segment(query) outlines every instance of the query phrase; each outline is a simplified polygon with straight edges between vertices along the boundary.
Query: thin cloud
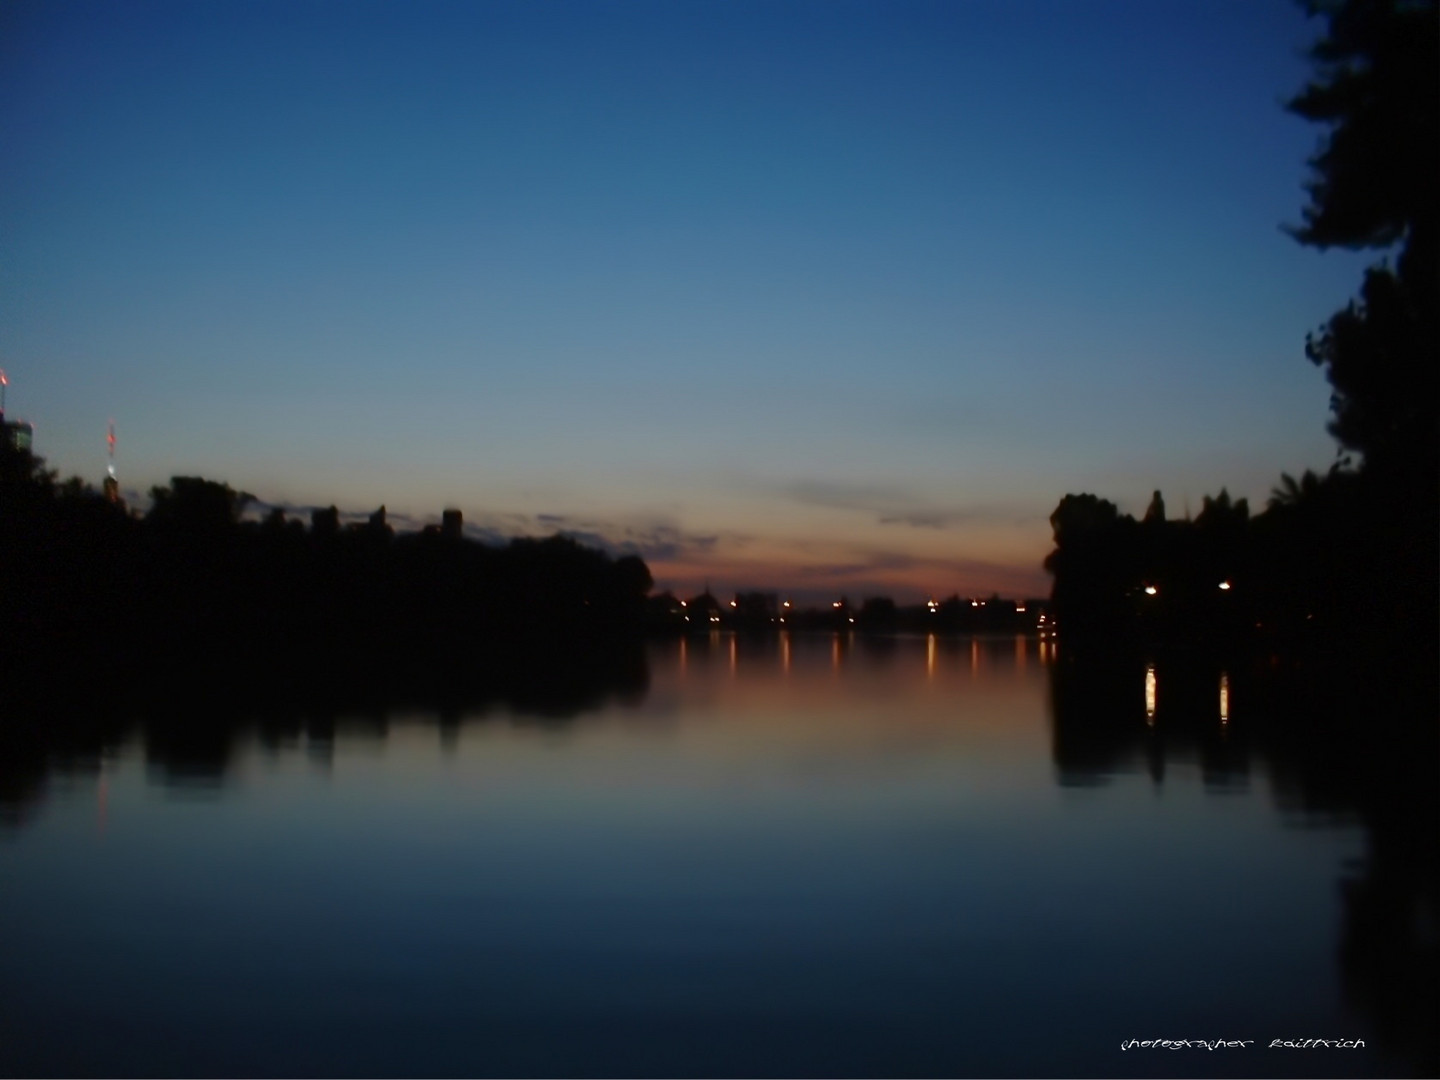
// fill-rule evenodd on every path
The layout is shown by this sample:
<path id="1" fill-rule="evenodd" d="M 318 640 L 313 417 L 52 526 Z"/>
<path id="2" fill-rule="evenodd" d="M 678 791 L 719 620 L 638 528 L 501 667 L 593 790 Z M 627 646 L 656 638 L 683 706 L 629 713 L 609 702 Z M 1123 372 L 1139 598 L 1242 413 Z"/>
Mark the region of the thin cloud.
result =
<path id="1" fill-rule="evenodd" d="M 1028 521 L 1028 516 L 1016 512 L 1013 508 L 984 504 L 957 507 L 937 506 L 902 485 L 855 483 L 840 481 L 807 479 L 793 482 L 782 487 L 781 494 L 799 503 L 872 515 L 879 524 L 935 529 L 969 524 L 1020 523 Z"/>

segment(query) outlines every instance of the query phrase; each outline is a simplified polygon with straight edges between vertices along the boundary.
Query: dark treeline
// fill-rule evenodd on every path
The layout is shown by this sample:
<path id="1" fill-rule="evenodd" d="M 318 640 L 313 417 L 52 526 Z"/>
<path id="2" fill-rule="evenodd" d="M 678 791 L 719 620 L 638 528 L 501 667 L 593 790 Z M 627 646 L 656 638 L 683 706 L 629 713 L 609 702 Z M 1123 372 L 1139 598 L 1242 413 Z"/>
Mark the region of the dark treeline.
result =
<path id="1" fill-rule="evenodd" d="M 1159 491 L 1139 522 L 1096 495 L 1066 495 L 1051 518 L 1056 547 L 1045 563 L 1054 576 L 1052 603 L 1065 640 L 1072 645 L 1140 643 L 1259 643 L 1275 649 L 1360 639 L 1410 655 L 1433 637 L 1436 602 L 1434 533 L 1425 529 L 1422 514 L 1394 505 L 1393 492 L 1364 473 L 1336 468 L 1323 478 L 1309 472 L 1300 483 L 1287 477 L 1263 513 L 1252 516 L 1245 499 L 1232 501 L 1226 493 L 1206 498 L 1194 519 L 1167 520 Z"/>
<path id="2" fill-rule="evenodd" d="M 1282 479 L 1265 511 L 1251 518 L 1244 501 L 1210 498 L 1194 521 L 1166 522 L 1158 493 L 1144 521 L 1136 522 L 1094 495 L 1067 495 L 1051 518 L 1057 547 L 1045 564 L 1054 575 L 1054 598 L 1062 634 L 1076 648 L 1101 640 L 1234 642 L 1253 633 L 1285 646 L 1358 644 L 1433 672 L 1440 621 L 1440 456 L 1440 268 L 1434 183 L 1440 169 L 1440 13 L 1435 0 L 1348 0 L 1342 3 L 1308 3 L 1308 12 L 1325 17 L 1326 33 L 1310 52 L 1316 76 L 1290 103 L 1290 110 L 1329 129 L 1311 163 L 1303 225 L 1288 230 L 1302 243 L 1318 248 L 1379 249 L 1388 256 L 1366 271 L 1358 297 L 1306 340 L 1306 357 L 1324 370 L 1332 389 L 1330 430 L 1340 444 L 1340 461 L 1326 474 Z"/>
<path id="3" fill-rule="evenodd" d="M 614 558 L 560 536 L 493 547 L 461 538 L 458 528 L 397 537 L 378 512 L 368 524 L 342 529 L 335 509 L 315 512 L 309 527 L 276 511 L 261 522 L 241 520 L 249 496 L 214 481 L 182 477 L 152 492 L 153 507 L 141 518 L 76 481 L 58 485 L 30 453 L 0 445 L 0 615 L 6 626 L 3 673 L 7 707 L 30 703 L 54 712 L 80 702 L 142 697 L 181 702 L 191 693 L 262 703 L 280 698 L 378 702 L 439 695 L 494 697 L 543 654 L 550 682 L 591 679 L 581 668 L 602 670 L 610 651 L 632 653 L 641 633 L 651 574 L 638 556 Z M 518 694 L 534 694 L 531 685 L 520 679 Z"/>

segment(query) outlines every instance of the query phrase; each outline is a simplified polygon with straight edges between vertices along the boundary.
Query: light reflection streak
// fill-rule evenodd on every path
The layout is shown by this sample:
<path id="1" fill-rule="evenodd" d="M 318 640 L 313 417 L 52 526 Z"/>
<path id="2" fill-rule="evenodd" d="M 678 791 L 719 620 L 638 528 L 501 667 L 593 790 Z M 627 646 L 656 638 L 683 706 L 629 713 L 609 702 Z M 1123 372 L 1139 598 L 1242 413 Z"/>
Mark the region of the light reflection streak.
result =
<path id="1" fill-rule="evenodd" d="M 688 663 L 688 643 L 686 637 L 681 636 L 679 643 L 679 651 L 678 660 L 679 672 L 682 678 L 686 675 Z"/>
<path id="2" fill-rule="evenodd" d="M 973 679 L 978 676 L 978 672 L 980 660 L 980 653 L 978 639 L 972 637 L 971 642 L 971 674 Z"/>
<path id="3" fill-rule="evenodd" d="M 1145 681 L 1145 702 L 1147 723 L 1153 726 L 1155 721 L 1157 688 L 1156 674 L 1154 664 L 1146 666 Z"/>
<path id="4" fill-rule="evenodd" d="M 736 637 L 732 633 L 729 643 L 729 666 L 732 677 L 736 676 L 738 669 L 738 664 L 737 641 Z"/>
<path id="5" fill-rule="evenodd" d="M 1220 676 L 1219 703 L 1220 718 L 1222 725 L 1228 723 L 1229 717 L 1229 685 L 1227 673 L 1222 672 Z"/>
<path id="6" fill-rule="evenodd" d="M 937 646 L 936 637 L 933 633 L 927 635 L 927 677 L 934 679 L 936 668 Z"/>
<path id="7" fill-rule="evenodd" d="M 780 636 L 782 657 L 782 668 L 785 673 L 790 673 L 791 669 L 791 641 L 789 632 L 782 632 Z"/>

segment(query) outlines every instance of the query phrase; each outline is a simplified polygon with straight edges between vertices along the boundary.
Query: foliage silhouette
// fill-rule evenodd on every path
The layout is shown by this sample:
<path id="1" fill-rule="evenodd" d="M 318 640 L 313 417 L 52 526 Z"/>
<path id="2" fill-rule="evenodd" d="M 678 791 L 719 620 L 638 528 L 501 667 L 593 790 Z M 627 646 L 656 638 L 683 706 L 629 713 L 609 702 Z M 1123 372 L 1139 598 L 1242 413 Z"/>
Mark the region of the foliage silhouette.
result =
<path id="1" fill-rule="evenodd" d="M 1264 513 L 1252 518 L 1243 500 L 1209 496 L 1194 523 L 1166 522 L 1160 492 L 1154 494 L 1142 528 L 1095 495 L 1065 496 L 1051 519 L 1057 548 L 1044 563 L 1054 576 L 1053 597 L 1064 633 L 1077 645 L 1114 635 L 1145 640 L 1261 639 L 1268 647 L 1340 649 L 1344 638 L 1359 635 L 1378 663 L 1435 671 L 1440 590 L 1440 422 L 1440 271 L 1434 181 L 1440 170 L 1440 13 L 1436 0 L 1310 0 L 1305 9 L 1326 21 L 1326 35 L 1310 50 L 1316 76 L 1288 105 L 1294 113 L 1329 128 L 1311 165 L 1303 224 L 1288 231 L 1310 246 L 1394 249 L 1394 260 L 1367 269 L 1359 298 L 1306 340 L 1306 355 L 1325 370 L 1333 389 L 1331 430 L 1344 451 L 1359 452 L 1358 470 L 1345 457 L 1324 476 L 1282 477 Z"/>
<path id="2" fill-rule="evenodd" d="M 1311 1 L 1306 10 L 1326 19 L 1327 34 L 1310 50 L 1317 76 L 1289 104 L 1294 113 L 1330 129 L 1311 165 L 1304 225 L 1290 231 L 1303 243 L 1323 249 L 1334 246 L 1391 250 L 1395 258 L 1367 269 L 1358 298 L 1307 339 L 1306 356 L 1325 369 L 1333 389 L 1331 430 L 1343 447 L 1360 452 L 1367 482 L 1378 492 L 1375 509 L 1385 530 L 1436 537 L 1440 479 L 1435 460 L 1440 441 L 1440 259 L 1434 186 L 1440 169 L 1440 10 L 1435 0 L 1349 0 L 1339 5 Z M 1392 553 L 1400 572 L 1419 576 L 1416 584 L 1433 583 L 1434 546 L 1416 560 L 1407 544 Z"/>
<path id="3" fill-rule="evenodd" d="M 255 702 L 299 696 L 383 701 L 412 694 L 438 697 L 511 692 L 543 701 L 547 692 L 516 674 L 536 675 L 532 654 L 555 667 L 551 683 L 571 678 L 559 668 L 584 668 L 575 685 L 596 683 L 589 670 L 638 644 L 651 575 L 635 555 L 616 559 L 562 537 L 517 540 L 502 549 L 438 535 L 394 536 L 380 509 L 364 524 L 341 532 L 335 508 L 313 514 L 311 530 L 273 510 L 261 523 L 241 520 L 253 496 L 199 477 L 179 477 L 152 492 L 153 506 L 142 519 L 80 484 L 57 485 L 38 458 L 11 446 L 0 446 L 0 604 L 11 633 L 0 667 L 10 712 L 34 707 L 58 716 L 65 707 L 121 698 L 138 679 L 160 701 L 211 700 L 219 696 Z"/>

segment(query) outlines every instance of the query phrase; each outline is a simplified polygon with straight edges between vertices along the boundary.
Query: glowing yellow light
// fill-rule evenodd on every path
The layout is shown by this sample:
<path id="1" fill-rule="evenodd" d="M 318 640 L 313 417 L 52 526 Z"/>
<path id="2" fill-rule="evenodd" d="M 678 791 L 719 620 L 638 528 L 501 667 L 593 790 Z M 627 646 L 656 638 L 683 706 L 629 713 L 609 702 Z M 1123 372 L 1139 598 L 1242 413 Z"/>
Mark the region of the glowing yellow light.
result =
<path id="1" fill-rule="evenodd" d="M 1221 581 L 1218 586 L 1220 590 L 1224 591 L 1228 591 L 1232 588 L 1231 584 L 1228 580 L 1226 581 Z"/>
<path id="2" fill-rule="evenodd" d="M 1219 700 L 1220 719 L 1222 723 L 1228 722 L 1229 716 L 1229 691 L 1228 674 L 1222 673 L 1220 677 Z"/>
<path id="3" fill-rule="evenodd" d="M 783 607 L 787 608 L 791 607 L 791 602 L 787 601 L 786 601 L 784 602 L 783 603 Z"/>
<path id="4" fill-rule="evenodd" d="M 1026 609 L 1025 605 L 1021 604 L 1017 604 L 1015 609 L 1017 613 L 1025 613 Z"/>
<path id="5" fill-rule="evenodd" d="M 841 607 L 842 605 L 840 601 L 832 602 L 832 607 L 837 609 Z"/>
<path id="6" fill-rule="evenodd" d="M 686 602 L 682 600 L 678 602 L 682 608 L 687 606 L 687 602 Z"/>
<path id="7" fill-rule="evenodd" d="M 737 607 L 737 601 L 733 600 L 729 603 L 732 608 Z"/>
<path id="8" fill-rule="evenodd" d="M 1158 591 L 1155 586 L 1146 586 L 1143 591 L 1148 595 L 1152 596 L 1156 595 Z"/>
<path id="9" fill-rule="evenodd" d="M 979 607 L 981 603 L 977 600 L 972 600 L 972 607 Z"/>
<path id="10" fill-rule="evenodd" d="M 1148 665 L 1145 674 L 1145 702 L 1147 722 L 1153 725 L 1156 709 L 1157 683 L 1154 665 Z"/>

